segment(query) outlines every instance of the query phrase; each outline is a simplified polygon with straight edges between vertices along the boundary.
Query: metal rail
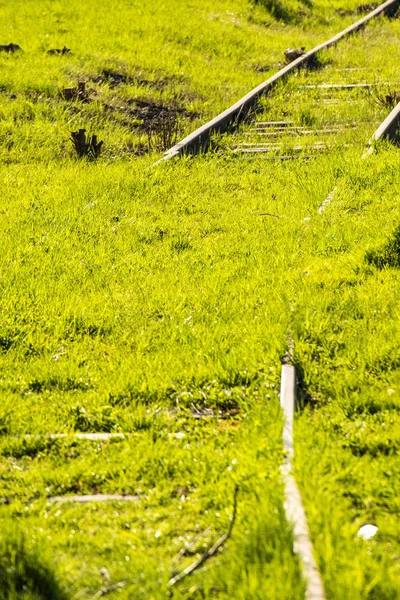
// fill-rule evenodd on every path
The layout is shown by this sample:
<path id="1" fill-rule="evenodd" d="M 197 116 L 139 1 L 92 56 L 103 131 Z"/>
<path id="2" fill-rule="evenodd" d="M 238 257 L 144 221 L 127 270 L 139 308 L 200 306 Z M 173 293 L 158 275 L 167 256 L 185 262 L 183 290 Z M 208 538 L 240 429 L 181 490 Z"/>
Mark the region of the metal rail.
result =
<path id="1" fill-rule="evenodd" d="M 283 68 L 267 80 L 256 87 L 229 108 L 196 130 L 166 152 L 164 156 L 154 164 L 158 164 L 185 153 L 195 154 L 208 146 L 212 134 L 219 132 L 222 133 L 228 130 L 233 124 L 237 125 L 244 120 L 256 105 L 260 97 L 272 89 L 278 81 L 284 80 L 288 75 L 297 69 L 312 63 L 320 51 L 333 46 L 344 38 L 360 30 L 370 21 L 384 13 L 388 14 L 396 9 L 400 0 L 388 0 L 367 15 L 329 39 L 304 54 Z"/>
<path id="2" fill-rule="evenodd" d="M 363 160 L 373 154 L 376 148 L 376 143 L 383 139 L 386 139 L 390 141 L 394 141 L 400 128 L 400 101 L 379 126 L 370 139 L 368 143 L 368 147 L 362 156 Z M 337 192 L 337 185 L 324 200 L 318 209 L 318 214 L 323 214 L 334 198 Z"/>
<path id="3" fill-rule="evenodd" d="M 400 126 L 400 101 L 381 124 L 370 139 L 368 145 L 369 145 L 368 150 L 364 153 L 363 158 L 367 157 L 373 153 L 377 142 L 381 139 L 387 139 L 392 141 L 396 138 L 397 132 Z"/>

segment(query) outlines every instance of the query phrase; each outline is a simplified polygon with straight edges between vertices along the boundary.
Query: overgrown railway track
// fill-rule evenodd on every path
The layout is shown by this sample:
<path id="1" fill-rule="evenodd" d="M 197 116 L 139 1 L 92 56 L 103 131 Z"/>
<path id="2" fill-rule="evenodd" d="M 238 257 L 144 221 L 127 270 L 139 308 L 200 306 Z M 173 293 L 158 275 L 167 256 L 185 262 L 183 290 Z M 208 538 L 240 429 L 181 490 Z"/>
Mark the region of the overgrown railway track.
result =
<path id="1" fill-rule="evenodd" d="M 324 51 L 338 47 L 338 42 L 357 32 L 373 19 L 396 9 L 400 0 L 389 0 L 365 17 L 331 39 L 292 62 L 229 109 L 199 129 L 169 151 L 162 161 L 177 157 L 185 153 L 196 153 L 209 147 L 210 143 L 231 160 L 270 160 L 285 162 L 298 159 L 310 159 L 332 150 L 358 145 L 361 151 L 370 137 L 369 153 L 376 142 L 382 136 L 392 137 L 395 133 L 399 110 L 397 105 L 387 118 L 388 106 L 380 104 L 374 90 L 386 90 L 389 96 L 396 82 L 379 82 L 368 79 L 368 75 L 354 67 L 336 68 L 335 64 L 324 60 Z M 287 458 L 282 470 L 286 488 L 287 516 L 294 525 L 295 548 L 303 562 L 307 589 L 307 598 L 316 600 L 324 598 L 323 584 L 313 557 L 311 544 L 300 496 L 291 473 L 293 446 L 292 430 L 295 406 L 295 355 L 290 351 L 282 367 L 281 390 L 281 401 L 285 418 L 284 443 Z M 73 503 L 86 504 L 92 502 L 137 502 L 139 495 L 105 494 L 82 495 L 74 494 L 49 497 L 50 503 Z M 78 433 L 69 435 L 90 443 L 115 440 L 122 444 L 129 436 L 119 433 Z M 212 140 L 214 136 L 227 131 L 233 134 L 222 139 Z M 63 438 L 64 434 L 49 435 L 51 440 Z M 359 117 L 361 104 L 364 117 L 362 123 Z M 327 205 L 327 198 L 320 206 L 322 212 Z M 376 128 L 376 133 L 370 138 L 372 131 Z M 360 72 L 364 78 L 360 82 Z"/>
<path id="2" fill-rule="evenodd" d="M 336 36 L 299 57 L 228 109 L 171 148 L 157 164 L 187 154 L 194 154 L 214 148 L 233 159 L 287 161 L 299 159 L 309 160 L 321 153 L 342 150 L 353 146 L 358 147 L 364 159 L 372 154 L 377 143 L 383 139 L 395 141 L 399 125 L 400 107 L 399 81 L 379 81 L 373 71 L 364 72 L 363 67 L 336 65 L 334 52 L 326 59 L 323 51 L 337 48 L 338 42 L 356 33 L 379 15 L 393 15 L 399 4 L 398 0 L 389 0 Z M 286 457 L 281 469 L 285 487 L 285 510 L 288 521 L 293 524 L 294 552 L 299 556 L 306 585 L 305 597 L 309 600 L 322 600 L 326 598 L 323 581 L 316 562 L 300 492 L 292 473 L 292 462 L 294 454 L 293 425 L 296 407 L 296 391 L 297 379 L 293 344 L 291 341 L 282 365 L 280 399 L 284 419 L 283 444 Z M 321 215 L 335 196 L 336 187 L 323 201 L 318 210 Z M 215 140 L 215 135 L 229 133 L 224 139 Z"/>
<path id="3" fill-rule="evenodd" d="M 361 30 L 373 20 L 383 14 L 388 15 L 393 14 L 398 6 L 398 0 L 389 0 L 341 32 L 295 59 L 267 80 L 252 90 L 232 106 L 199 128 L 168 150 L 159 162 L 171 159 L 180 155 L 190 153 L 194 154 L 207 149 L 214 134 L 236 131 L 242 123 L 252 119 L 253 113 L 260 110 L 260 100 L 272 91 L 276 86 L 285 82 L 289 76 L 297 73 L 299 69 L 318 70 L 320 58 L 324 50 L 338 47 L 338 43 Z M 348 81 L 340 84 L 335 88 L 335 84 L 322 84 L 323 89 L 355 89 L 373 86 L 374 83 Z M 305 85 L 306 90 L 311 89 Z"/>

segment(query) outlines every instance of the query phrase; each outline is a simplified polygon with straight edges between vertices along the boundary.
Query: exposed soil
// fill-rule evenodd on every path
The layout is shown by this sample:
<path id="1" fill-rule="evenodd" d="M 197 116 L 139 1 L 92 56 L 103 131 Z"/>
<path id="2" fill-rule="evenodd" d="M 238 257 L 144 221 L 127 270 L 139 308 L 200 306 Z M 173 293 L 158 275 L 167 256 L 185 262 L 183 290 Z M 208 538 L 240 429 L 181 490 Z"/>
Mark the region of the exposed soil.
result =
<path id="1" fill-rule="evenodd" d="M 128 101 L 119 100 L 114 103 L 105 103 L 104 106 L 110 118 L 120 125 L 129 129 L 147 134 L 151 132 L 156 134 L 161 131 L 176 129 L 177 124 L 181 124 L 186 120 L 192 121 L 199 118 L 200 114 L 193 111 L 189 111 L 175 100 L 173 100 L 169 103 L 150 99 L 136 99 Z"/>
<path id="2" fill-rule="evenodd" d="M 22 48 L 17 44 L 9 43 L 11 44 L 5 45 L 0 45 L 0 52 L 14 53 L 18 51 L 22 51 Z"/>
<path id="3" fill-rule="evenodd" d="M 111 123 L 118 125 L 139 134 L 139 143 L 126 148 L 127 153 L 142 156 L 151 150 L 163 151 L 174 145 L 185 132 L 184 122 L 191 121 L 199 117 L 199 113 L 188 110 L 175 99 L 168 102 L 149 99 L 137 99 L 127 100 L 117 97 L 108 102 L 103 102 L 103 107 L 105 111 L 104 117 Z M 85 100 L 86 104 L 78 102 L 69 103 L 68 109 L 70 113 L 80 114 L 82 123 L 90 121 L 92 113 L 87 103 L 91 98 Z"/>
<path id="4" fill-rule="evenodd" d="M 140 142 L 140 143 L 136 144 L 128 143 L 123 149 L 123 153 L 129 154 L 135 156 L 144 156 L 149 153 L 150 148 L 148 147 L 150 146 Z"/>
<path id="5" fill-rule="evenodd" d="M 184 133 L 183 121 L 188 120 L 192 120 L 198 117 L 198 113 L 188 111 L 175 100 L 169 104 L 147 100 L 136 100 L 130 104 L 135 106 L 129 110 L 129 116 L 136 121 L 136 129 L 144 133 L 146 137 L 147 146 L 148 150 L 164 151 L 173 146 Z"/>
<path id="6" fill-rule="evenodd" d="M 44 92 L 26 90 L 25 94 L 34 104 L 44 102 L 50 106 L 55 102 L 63 102 L 67 113 L 71 115 L 79 115 L 78 127 L 82 129 L 95 118 L 99 119 L 99 135 L 101 135 L 101 121 L 105 121 L 113 125 L 118 126 L 138 135 L 138 142 L 124 149 L 127 154 L 143 155 L 150 151 L 163 151 L 171 147 L 184 135 L 186 130 L 185 123 L 192 121 L 200 117 L 199 113 L 186 107 L 193 99 L 193 94 L 184 92 L 177 94 L 171 98 L 162 98 L 160 93 L 156 99 L 152 98 L 149 89 L 149 96 L 128 99 L 121 97 L 116 89 L 114 94 L 104 93 L 100 86 L 107 79 L 84 77 L 76 86 L 65 88 L 59 91 L 57 96 Z M 121 73 L 104 70 L 103 74 L 113 82 L 112 87 L 116 88 L 123 82 L 133 82 L 134 80 Z M 153 82 L 142 79 L 141 83 L 150 83 L 158 88 L 168 80 Z M 23 114 L 14 118 L 34 119 L 32 115 Z M 14 93 L 9 99 L 18 98 Z M 0 92 L 11 92 L 5 89 Z M 96 81 L 97 85 L 92 84 Z"/>
<path id="7" fill-rule="evenodd" d="M 372 3 L 368 4 L 363 4 L 357 7 L 356 11 L 355 9 L 356 14 L 366 14 L 373 11 L 379 5 L 376 3 Z"/>
<path id="8" fill-rule="evenodd" d="M 210 418 L 226 420 L 235 418 L 239 416 L 241 412 L 237 407 L 225 410 L 218 409 L 214 410 L 210 408 L 199 407 L 192 403 L 191 408 L 191 415 L 196 419 L 206 419 Z"/>
<path id="9" fill-rule="evenodd" d="M 186 119 L 193 120 L 199 117 L 199 113 L 189 111 L 179 104 L 177 100 L 173 100 L 170 104 L 149 100 L 135 100 L 128 103 L 135 106 L 128 113 L 132 116 L 143 121 L 143 126 L 146 128 L 150 123 L 158 120 L 164 116 L 172 114 Z"/>
<path id="10" fill-rule="evenodd" d="M 93 82 L 98 84 L 107 83 L 111 88 L 115 88 L 123 84 L 141 86 L 146 87 L 160 91 L 164 89 L 172 83 L 177 82 L 175 78 L 164 77 L 153 80 L 145 78 L 140 75 L 130 76 L 126 74 L 104 68 L 100 75 L 92 79 Z"/>

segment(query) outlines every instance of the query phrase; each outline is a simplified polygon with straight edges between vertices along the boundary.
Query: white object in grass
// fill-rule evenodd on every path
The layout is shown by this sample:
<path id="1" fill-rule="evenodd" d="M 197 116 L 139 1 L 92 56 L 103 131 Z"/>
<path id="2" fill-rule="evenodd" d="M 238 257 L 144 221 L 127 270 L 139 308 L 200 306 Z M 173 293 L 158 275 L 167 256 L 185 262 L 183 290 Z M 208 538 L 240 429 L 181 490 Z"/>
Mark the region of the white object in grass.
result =
<path id="1" fill-rule="evenodd" d="M 375 536 L 378 531 L 378 527 L 374 525 L 370 524 L 366 524 L 359 529 L 356 536 L 360 537 L 365 540 L 368 540 Z"/>

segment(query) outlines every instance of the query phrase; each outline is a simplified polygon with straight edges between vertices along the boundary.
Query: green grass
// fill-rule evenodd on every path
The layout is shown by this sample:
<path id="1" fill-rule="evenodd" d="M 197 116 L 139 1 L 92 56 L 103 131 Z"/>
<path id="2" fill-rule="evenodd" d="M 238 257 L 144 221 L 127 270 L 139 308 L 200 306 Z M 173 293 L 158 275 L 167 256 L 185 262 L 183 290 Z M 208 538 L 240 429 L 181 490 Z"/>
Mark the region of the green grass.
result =
<path id="1" fill-rule="evenodd" d="M 193 555 L 213 543 L 227 528 L 232 509 L 233 491 L 236 481 L 240 484 L 237 522 L 229 553 L 192 581 L 178 586 L 183 590 L 197 583 L 207 597 L 216 595 L 211 589 L 216 588 L 220 597 L 228 597 L 235 588 L 238 598 L 247 598 L 250 589 L 260 599 L 269 588 L 273 598 L 302 597 L 302 586 L 297 566 L 290 548 L 290 534 L 284 521 L 281 504 L 282 487 L 278 466 L 281 460 L 280 429 L 276 401 L 267 412 L 261 407 L 238 417 L 195 419 L 189 411 L 160 412 L 147 431 L 138 432 L 126 441 L 95 444 L 83 441 L 61 440 L 50 443 L 39 439 L 28 442 L 8 442 L 1 450 L 7 465 L 2 474 L 8 473 L 9 487 L 18 499 L 10 501 L 8 517 L 24 522 L 24 529 L 32 536 L 45 536 L 47 545 L 51 545 L 57 564 L 63 565 L 64 585 L 89 597 L 102 586 L 101 568 L 107 568 L 113 583 L 124 582 L 122 597 L 135 597 L 145 593 L 147 597 L 158 598 L 165 594 L 167 581 L 173 573 L 193 561 Z M 140 499 L 132 506 L 119 503 L 82 506 L 49 504 L 45 497 L 58 493 L 112 492 L 137 493 Z M 187 546 L 187 555 L 177 560 L 178 552 Z M 68 555 L 68 569 L 64 564 Z"/>
<path id="2" fill-rule="evenodd" d="M 399 510 L 397 469 L 400 425 L 399 418 L 398 307 L 399 292 L 397 266 L 389 264 L 382 269 L 368 264 L 370 252 L 381 247 L 383 240 L 392 240 L 393 223 L 398 223 L 399 216 L 396 192 L 398 153 L 392 150 L 380 154 L 369 161 L 367 167 L 349 166 L 341 184 L 341 195 L 320 221 L 325 233 L 325 248 L 315 247 L 307 271 L 307 284 L 297 298 L 294 324 L 296 355 L 304 375 L 303 395 L 306 408 L 297 425 L 298 455 L 297 471 L 301 479 L 317 550 L 320 555 L 328 592 L 341 598 L 397 598 L 399 593 L 398 532 L 396 517 Z M 364 523 L 375 523 L 380 529 L 374 542 L 356 541 L 355 533 Z"/>
<path id="3" fill-rule="evenodd" d="M 398 272 L 394 256 L 399 215 L 397 200 L 399 158 L 396 150 L 383 145 L 375 157 L 361 161 L 362 146 L 387 110 L 358 91 L 351 117 L 365 122 L 346 148 L 338 146 L 310 161 L 274 163 L 258 159 L 242 162 L 227 152 L 248 130 L 216 140 L 216 153 L 152 167 L 159 152 L 137 157 L 150 119 L 137 109 L 161 106 L 178 111 L 180 131 L 185 133 L 226 107 L 267 76 L 261 69 L 278 70 L 286 46 L 314 46 L 355 19 L 353 3 L 306 7 L 285 3 L 290 18 L 279 21 L 260 5 L 237 1 L 140 5 L 136 3 L 57 3 L 41 1 L 2 5 L 2 40 L 21 44 L 23 55 L 1 55 L 0 132 L 1 139 L 0 266 L 0 486 L 2 531 L 0 549 L 0 598 L 96 598 L 103 589 L 112 598 L 218 598 L 296 600 L 304 597 L 304 585 L 283 511 L 281 420 L 278 397 L 280 368 L 288 331 L 294 336 L 302 410 L 295 422 L 296 472 L 303 494 L 318 562 L 330 598 L 391 599 L 398 597 L 398 397 Z M 393 80 L 399 32 L 397 22 L 384 19 L 322 57 L 327 67 L 311 75 L 314 83 L 348 80 L 358 74 L 337 72 L 343 66 L 368 68 L 366 79 Z M 264 101 L 265 117 L 282 117 L 293 105 L 300 122 L 327 123 L 317 95 L 299 97 L 295 87 L 308 80 L 302 72 Z M 239 485 L 237 518 L 231 540 L 192 577 L 167 593 L 167 581 L 213 544 L 229 527 L 235 485 Z M 68 133 L 82 125 L 105 140 L 105 150 L 98 162 L 75 159 Z M 51 503 L 54 496 L 95 493 L 137 494 L 137 502 L 80 505 Z M 58 90 L 84 79 L 91 101 L 63 101 Z M 95 442 L 72 437 L 74 432 L 125 432 L 126 438 Z M 379 534 L 368 544 L 356 538 L 357 529 L 367 521 L 378 524 Z M 338 193 L 322 216 L 316 210 L 335 185 Z M 44 50 L 65 45 L 73 50 L 69 56 L 47 56 Z M 128 77 L 123 83 L 96 79 L 106 70 Z M 331 116 L 333 124 L 351 113 L 341 103 Z M 391 48 L 384 57 L 378 42 L 384 36 Z M 68 433 L 66 438 L 48 439 L 51 433 Z"/>
<path id="4" fill-rule="evenodd" d="M 338 3 L 335 10 L 330 2 L 320 1 L 313 9 L 302 3 L 301 11 L 294 1 L 290 10 L 295 12 L 297 21 L 284 27 L 261 7 L 243 0 L 226 0 L 184 3 L 174 0 L 166 5 L 157 1 L 145 8 L 138 1 L 133 4 L 120 0 L 111 9 L 109 3 L 89 1 L 83 4 L 75 0 L 68 4 L 43 1 L 37 3 L 20 0 L 1 7 L 0 38 L 21 45 L 23 53 L 1 54 L 0 105 L 1 160 L 18 164 L 23 153 L 25 161 L 49 161 L 56 158 L 62 162 L 71 154 L 70 132 L 82 127 L 98 134 L 104 142 L 103 155 L 111 160 L 127 159 L 147 151 L 148 145 L 159 150 L 166 149 L 162 135 L 149 136 L 148 129 L 166 129 L 155 117 L 172 109 L 178 134 L 183 135 L 226 108 L 283 65 L 285 48 L 304 44 L 310 49 L 355 19 L 354 14 L 342 17 L 337 9 L 357 6 L 357 2 Z M 76 86 L 79 80 L 86 83 L 86 100 L 65 101 L 61 94 L 65 87 Z M 60 56 L 47 55 L 46 50 L 65 46 L 71 49 L 71 54 Z"/>

